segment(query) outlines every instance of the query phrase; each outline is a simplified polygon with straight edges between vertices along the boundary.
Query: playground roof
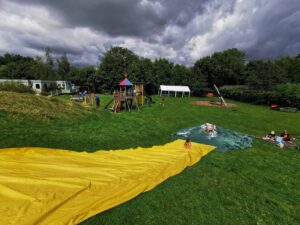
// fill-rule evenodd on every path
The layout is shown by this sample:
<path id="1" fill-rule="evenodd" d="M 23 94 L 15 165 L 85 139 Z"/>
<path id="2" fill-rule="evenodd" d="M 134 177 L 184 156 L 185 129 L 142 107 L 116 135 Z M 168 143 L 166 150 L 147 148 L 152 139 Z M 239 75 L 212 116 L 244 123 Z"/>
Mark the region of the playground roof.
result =
<path id="1" fill-rule="evenodd" d="M 164 85 L 160 85 L 160 90 L 162 91 L 166 91 L 181 92 L 190 92 L 190 90 L 188 86 L 180 86 Z"/>
<path id="2" fill-rule="evenodd" d="M 119 86 L 133 86 L 133 84 L 126 78 L 121 82 L 120 81 Z"/>

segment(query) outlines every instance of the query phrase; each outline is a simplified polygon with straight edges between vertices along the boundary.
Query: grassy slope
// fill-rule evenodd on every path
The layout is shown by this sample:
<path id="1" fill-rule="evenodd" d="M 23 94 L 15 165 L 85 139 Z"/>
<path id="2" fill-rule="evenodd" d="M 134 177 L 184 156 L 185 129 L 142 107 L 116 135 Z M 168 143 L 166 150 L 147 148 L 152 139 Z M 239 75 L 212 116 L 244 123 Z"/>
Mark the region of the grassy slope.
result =
<path id="1" fill-rule="evenodd" d="M 216 152 L 211 153 L 195 166 L 186 170 L 181 174 L 168 180 L 150 192 L 142 195 L 127 203 L 89 219 L 82 224 L 86 224 L 206 224 L 300 224 L 300 218 L 300 153 L 292 149 L 280 150 L 276 147 L 256 139 L 254 147 L 243 152 L 232 152 L 224 154 Z M 228 128 L 257 136 L 261 136 L 271 129 L 280 130 L 287 129 L 292 133 L 300 133 L 300 118 L 299 113 L 293 114 L 274 112 L 265 107 L 239 103 L 239 109 L 224 109 L 194 106 L 190 104 L 190 99 L 167 99 L 164 109 L 157 103 L 150 107 L 145 107 L 142 112 L 121 113 L 115 115 L 106 111 L 98 111 L 93 114 L 79 116 L 64 120 L 40 121 L 28 116 L 22 116 L 0 111 L 0 147 L 31 146 L 42 146 L 67 149 L 93 151 L 99 149 L 116 149 L 140 146 L 148 146 L 165 143 L 171 140 L 170 134 L 182 128 L 196 125 L 206 122 L 211 122 Z M 104 102 L 109 101 L 110 96 L 101 96 Z"/>
<path id="2" fill-rule="evenodd" d="M 33 94 L 20 93 L 8 92 L 0 91 L 1 100 L 0 103 L 0 110 L 16 114 L 23 116 L 30 116 L 40 120 L 63 119 L 67 118 L 71 115 L 80 115 L 84 111 L 85 114 L 88 110 L 83 110 L 82 106 L 73 102 L 69 101 L 63 101 L 60 99 L 53 97 L 38 96 Z"/>

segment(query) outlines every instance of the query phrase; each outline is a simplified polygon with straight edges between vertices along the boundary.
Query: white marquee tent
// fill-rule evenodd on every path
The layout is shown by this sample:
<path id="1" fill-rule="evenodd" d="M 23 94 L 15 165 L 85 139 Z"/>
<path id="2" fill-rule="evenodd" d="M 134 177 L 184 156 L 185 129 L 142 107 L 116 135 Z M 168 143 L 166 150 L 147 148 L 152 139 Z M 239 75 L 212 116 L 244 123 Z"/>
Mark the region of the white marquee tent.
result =
<path id="1" fill-rule="evenodd" d="M 164 85 L 160 85 L 159 92 L 159 96 L 161 96 L 165 95 L 170 96 L 170 93 L 175 93 L 175 97 L 177 97 L 178 92 L 182 97 L 186 94 L 184 93 L 187 93 L 189 97 L 190 95 L 190 88 L 187 86 L 180 86 Z"/>

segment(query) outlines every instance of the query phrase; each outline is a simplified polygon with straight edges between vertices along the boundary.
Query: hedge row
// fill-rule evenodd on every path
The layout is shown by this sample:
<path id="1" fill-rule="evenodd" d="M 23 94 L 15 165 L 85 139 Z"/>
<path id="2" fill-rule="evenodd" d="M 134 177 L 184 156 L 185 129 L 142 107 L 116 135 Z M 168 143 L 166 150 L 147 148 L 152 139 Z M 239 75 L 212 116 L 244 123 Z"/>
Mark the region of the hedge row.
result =
<path id="1" fill-rule="evenodd" d="M 263 90 L 253 90 L 245 88 L 240 88 L 222 89 L 222 95 L 226 98 L 228 98 L 240 101 L 256 104 L 262 104 L 266 105 L 277 104 L 283 107 L 296 107 L 300 109 L 300 84 L 281 84 L 276 87 L 272 90 L 267 91 Z"/>

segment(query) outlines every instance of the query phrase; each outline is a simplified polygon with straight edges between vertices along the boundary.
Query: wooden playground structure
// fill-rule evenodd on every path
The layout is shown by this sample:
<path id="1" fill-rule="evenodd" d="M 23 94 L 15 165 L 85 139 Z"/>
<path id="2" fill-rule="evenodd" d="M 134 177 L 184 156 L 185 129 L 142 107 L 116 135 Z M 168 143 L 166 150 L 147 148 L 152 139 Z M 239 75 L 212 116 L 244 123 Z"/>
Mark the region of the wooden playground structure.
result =
<path id="1" fill-rule="evenodd" d="M 125 110 L 130 111 L 134 108 L 136 108 L 139 112 L 144 104 L 144 87 L 143 83 L 132 83 L 127 79 L 127 75 L 125 75 L 125 79 L 121 82 L 119 84 L 119 90 L 115 90 L 113 94 L 113 97 L 111 101 L 109 101 L 105 107 L 105 109 L 109 109 L 113 112 L 121 112 L 121 110 Z M 111 106 L 110 108 L 108 107 Z"/>

